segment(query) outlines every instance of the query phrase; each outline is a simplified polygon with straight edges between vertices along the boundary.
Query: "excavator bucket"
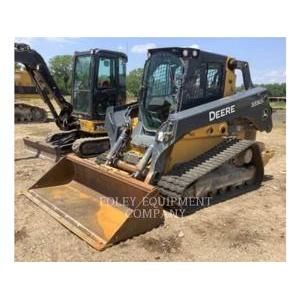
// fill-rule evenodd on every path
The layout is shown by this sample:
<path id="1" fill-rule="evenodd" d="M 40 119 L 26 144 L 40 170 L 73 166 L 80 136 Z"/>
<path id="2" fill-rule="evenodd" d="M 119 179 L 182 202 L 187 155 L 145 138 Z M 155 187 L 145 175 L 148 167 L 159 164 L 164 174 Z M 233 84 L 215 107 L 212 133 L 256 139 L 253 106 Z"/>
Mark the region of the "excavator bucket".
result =
<path id="1" fill-rule="evenodd" d="M 111 245 L 129 238 L 146 232 L 163 223 L 163 210 L 157 199 L 158 194 L 155 188 L 131 177 L 125 173 L 106 166 L 99 166 L 91 161 L 81 159 L 70 153 L 63 158 L 28 190 L 24 194 L 31 200 L 74 233 L 98 250 L 102 250 Z"/>

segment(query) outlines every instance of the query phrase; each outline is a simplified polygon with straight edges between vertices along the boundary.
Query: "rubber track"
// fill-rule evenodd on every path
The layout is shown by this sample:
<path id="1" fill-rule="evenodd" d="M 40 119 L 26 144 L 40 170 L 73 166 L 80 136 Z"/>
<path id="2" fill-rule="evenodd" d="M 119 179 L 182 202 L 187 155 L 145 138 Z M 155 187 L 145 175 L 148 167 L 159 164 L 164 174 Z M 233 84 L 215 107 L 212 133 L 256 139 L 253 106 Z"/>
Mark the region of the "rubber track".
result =
<path id="1" fill-rule="evenodd" d="M 162 196 L 175 199 L 181 199 L 184 195 L 185 190 L 200 178 L 222 165 L 231 159 L 239 153 L 245 150 L 256 142 L 255 141 L 247 140 L 239 140 L 235 138 L 227 138 L 226 140 L 202 155 L 190 161 L 177 166 L 167 175 L 162 176 L 157 185 Z"/>
<path id="2" fill-rule="evenodd" d="M 80 157 L 86 158 L 97 155 L 97 154 L 101 154 L 101 149 L 99 149 L 102 141 L 106 141 L 107 142 L 107 146 L 105 145 L 101 146 L 103 147 L 103 151 L 106 152 L 109 147 L 109 142 L 106 137 L 100 137 L 96 138 L 82 138 L 75 140 L 72 146 L 72 151 Z M 93 145 L 94 143 L 94 148 L 92 152 L 85 152 L 85 144 L 89 144 L 89 146 Z"/>

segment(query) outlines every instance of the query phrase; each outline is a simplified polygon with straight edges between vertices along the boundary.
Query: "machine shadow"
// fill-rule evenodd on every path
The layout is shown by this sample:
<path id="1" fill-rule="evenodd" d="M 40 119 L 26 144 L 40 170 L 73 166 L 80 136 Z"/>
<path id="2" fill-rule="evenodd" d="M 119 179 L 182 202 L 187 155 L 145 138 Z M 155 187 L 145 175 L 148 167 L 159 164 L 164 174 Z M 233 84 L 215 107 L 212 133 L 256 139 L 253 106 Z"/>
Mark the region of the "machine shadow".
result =
<path id="1" fill-rule="evenodd" d="M 178 217 L 186 217 L 191 215 L 201 210 L 212 206 L 218 204 L 220 204 L 226 201 L 232 200 L 236 197 L 245 193 L 250 192 L 257 189 L 260 186 L 246 186 L 244 187 L 235 189 L 223 195 L 216 195 L 211 197 L 210 196 L 209 201 L 207 201 L 204 206 L 202 201 L 198 201 L 199 205 L 194 205 L 184 206 L 180 208 L 179 207 L 171 206 L 165 206 L 164 209 L 165 210 L 170 213 Z"/>

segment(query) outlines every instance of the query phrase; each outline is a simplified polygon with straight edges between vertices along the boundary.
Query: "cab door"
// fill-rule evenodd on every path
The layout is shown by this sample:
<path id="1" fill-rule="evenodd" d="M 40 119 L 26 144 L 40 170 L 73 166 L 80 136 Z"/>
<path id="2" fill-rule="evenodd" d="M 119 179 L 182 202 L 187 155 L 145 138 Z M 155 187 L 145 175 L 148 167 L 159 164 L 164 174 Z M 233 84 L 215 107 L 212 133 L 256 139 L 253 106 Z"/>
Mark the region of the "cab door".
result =
<path id="1" fill-rule="evenodd" d="M 91 81 L 90 79 L 92 75 L 91 69 L 92 67 L 92 59 L 91 55 L 79 55 L 75 57 L 73 78 L 72 97 L 73 110 L 74 114 L 80 118 L 84 118 L 89 119 L 91 114 L 90 113 L 91 109 L 90 105 L 92 96 L 91 89 Z"/>
<path id="2" fill-rule="evenodd" d="M 98 66 L 96 69 L 96 79 L 94 92 L 93 105 L 93 111 L 94 119 L 103 120 L 105 119 L 105 115 L 107 107 L 111 106 L 115 106 L 117 104 L 118 88 L 117 90 L 118 85 L 117 72 L 117 61 L 115 57 L 108 55 L 103 56 L 99 56 L 98 61 Z"/>

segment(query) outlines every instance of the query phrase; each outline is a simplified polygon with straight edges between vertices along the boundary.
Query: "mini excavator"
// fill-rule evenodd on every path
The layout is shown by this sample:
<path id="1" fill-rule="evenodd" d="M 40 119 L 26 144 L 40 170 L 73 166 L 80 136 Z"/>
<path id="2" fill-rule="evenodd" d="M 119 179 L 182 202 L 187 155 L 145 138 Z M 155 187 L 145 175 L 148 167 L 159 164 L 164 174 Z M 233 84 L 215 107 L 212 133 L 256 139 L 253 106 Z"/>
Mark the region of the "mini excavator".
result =
<path id="1" fill-rule="evenodd" d="M 63 155 L 72 151 L 81 157 L 87 157 L 94 156 L 108 149 L 109 147 L 109 141 L 104 126 L 105 115 L 107 106 L 123 106 L 126 102 L 126 69 L 127 57 L 124 53 L 107 50 L 95 49 L 74 53 L 73 60 L 71 104 L 64 98 L 49 70 L 47 65 L 41 55 L 26 44 L 15 43 L 15 62 L 23 64 L 42 99 L 49 108 L 54 120 L 60 131 L 48 136 L 45 142 L 36 141 L 30 138 L 24 138 L 25 146 L 39 155 L 54 159 L 56 162 Z M 55 107 L 51 100 L 54 99 L 57 106 Z M 60 112 L 56 110 L 58 105 Z"/>

